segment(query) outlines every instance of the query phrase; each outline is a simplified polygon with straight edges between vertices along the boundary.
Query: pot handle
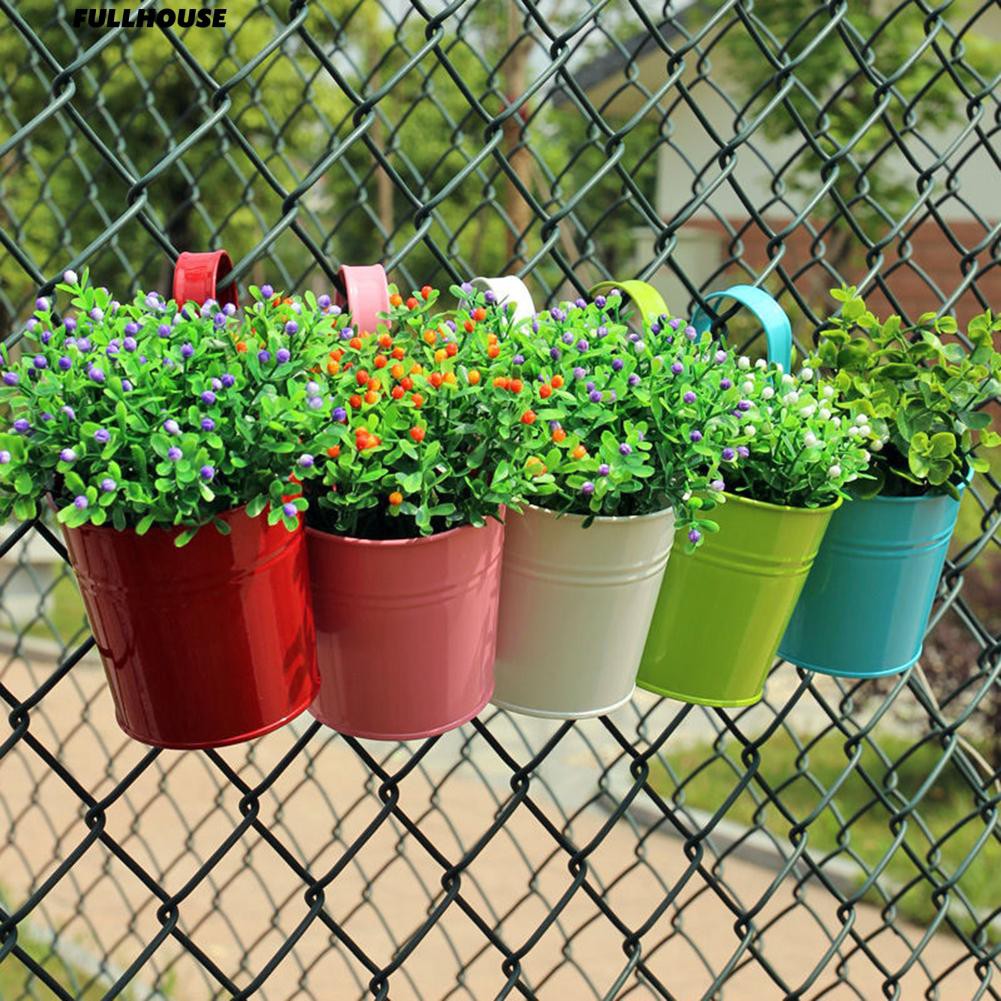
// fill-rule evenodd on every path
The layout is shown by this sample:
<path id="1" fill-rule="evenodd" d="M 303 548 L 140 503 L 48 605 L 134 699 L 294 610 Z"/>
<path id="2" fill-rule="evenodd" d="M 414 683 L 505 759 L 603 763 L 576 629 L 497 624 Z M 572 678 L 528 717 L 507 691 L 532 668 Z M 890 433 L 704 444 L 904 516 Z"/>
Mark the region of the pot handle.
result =
<path id="1" fill-rule="evenodd" d="M 530 291 L 519 276 L 506 276 L 489 278 L 485 277 L 476 277 L 471 281 L 474 286 L 485 291 L 492 291 L 496 297 L 498 303 L 508 302 L 513 304 L 514 310 L 513 316 L 516 321 L 531 318 L 537 314 Z"/>
<path id="2" fill-rule="evenodd" d="M 380 314 L 390 312 L 388 283 L 385 271 L 381 263 L 372 265 L 343 265 L 339 270 L 339 275 L 344 291 L 337 290 L 335 294 L 335 303 L 350 313 L 352 323 L 362 332 L 369 333 L 375 332 L 380 322 L 385 325 L 388 321 L 380 319 Z"/>
<path id="3" fill-rule="evenodd" d="M 618 289 L 635 304 L 645 322 L 652 323 L 662 317 L 670 316 L 670 312 L 660 292 L 653 286 L 645 281 L 637 280 L 605 281 L 597 284 L 591 288 L 590 294 L 593 298 L 596 294 L 608 293 L 614 289 Z"/>
<path id="4" fill-rule="evenodd" d="M 706 301 L 730 298 L 748 308 L 762 324 L 766 338 L 768 360 L 781 364 L 787 373 L 791 367 L 792 345 L 791 324 L 785 311 L 769 293 L 758 287 L 749 285 L 736 285 L 729 288 L 709 293 L 704 297 Z M 699 306 L 692 315 L 691 322 L 699 334 L 709 329 L 711 322 L 708 314 Z"/>
<path id="5" fill-rule="evenodd" d="M 214 299 L 221 305 L 231 304 L 239 306 L 236 285 L 233 281 L 219 289 L 219 282 L 232 271 L 232 261 L 225 249 L 211 252 L 182 252 L 177 258 L 173 277 L 172 296 L 179 306 L 192 300 L 201 306 L 206 300 Z"/>

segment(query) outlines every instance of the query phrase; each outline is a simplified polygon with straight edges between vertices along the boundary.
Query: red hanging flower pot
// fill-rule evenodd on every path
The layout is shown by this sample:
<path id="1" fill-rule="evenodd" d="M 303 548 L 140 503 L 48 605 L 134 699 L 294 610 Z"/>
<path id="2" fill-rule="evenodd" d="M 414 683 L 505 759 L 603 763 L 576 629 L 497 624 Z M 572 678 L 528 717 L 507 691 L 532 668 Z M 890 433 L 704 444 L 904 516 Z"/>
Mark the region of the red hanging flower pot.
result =
<path id="1" fill-rule="evenodd" d="M 63 531 L 114 701 L 119 724 L 128 734 L 145 743 L 170 748 L 208 748 L 244 741 L 276 729 L 302 712 L 312 700 L 319 685 L 304 531 L 289 532 L 281 523 L 270 527 L 265 516 L 249 518 L 242 508 L 221 515 L 231 532 L 226 536 L 205 525 L 183 549 L 174 545 L 177 530 L 153 528 L 145 535 L 88 525 Z"/>

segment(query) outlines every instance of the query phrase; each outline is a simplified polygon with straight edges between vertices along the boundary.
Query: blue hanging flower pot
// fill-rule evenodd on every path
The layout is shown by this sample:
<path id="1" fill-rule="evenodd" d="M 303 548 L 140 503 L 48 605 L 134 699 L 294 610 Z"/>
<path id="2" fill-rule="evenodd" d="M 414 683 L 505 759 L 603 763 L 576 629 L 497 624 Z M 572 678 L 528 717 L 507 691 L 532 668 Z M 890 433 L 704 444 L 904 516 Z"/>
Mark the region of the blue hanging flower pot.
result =
<path id="1" fill-rule="evenodd" d="M 835 513 L 778 650 L 780 657 L 800 667 L 826 674 L 854 678 L 871 678 L 903 672 L 918 660 L 949 545 L 959 513 L 960 501 L 947 495 L 930 494 L 918 497 L 883 496 L 846 503 Z"/>

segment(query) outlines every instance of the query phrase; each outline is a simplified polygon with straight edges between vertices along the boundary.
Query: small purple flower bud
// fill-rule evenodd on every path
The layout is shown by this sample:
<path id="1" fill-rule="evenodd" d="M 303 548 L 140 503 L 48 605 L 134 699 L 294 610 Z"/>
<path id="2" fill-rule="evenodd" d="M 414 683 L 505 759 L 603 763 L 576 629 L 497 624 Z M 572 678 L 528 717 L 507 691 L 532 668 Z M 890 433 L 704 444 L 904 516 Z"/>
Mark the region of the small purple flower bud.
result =
<path id="1" fill-rule="evenodd" d="M 292 335 L 298 333 L 299 328 L 298 324 L 294 321 L 291 320 L 286 323 L 284 328 L 287 335 Z"/>
<path id="2" fill-rule="evenodd" d="M 608 476 L 610 472 L 610 466 L 606 463 L 601 463 L 598 468 L 598 474 L 602 476 Z"/>
<path id="3" fill-rule="evenodd" d="M 589 350 L 589 344 L 586 339 L 582 339 L 577 342 L 576 347 L 579 352 L 585 352 Z"/>
<path id="4" fill-rule="evenodd" d="M 318 396 L 308 398 L 307 405 L 310 409 L 317 410 L 321 409 L 323 405 L 323 398 Z"/>
<path id="5" fill-rule="evenodd" d="M 590 401 L 596 403 L 601 402 L 602 398 L 602 394 L 599 390 L 594 390 L 589 393 L 589 397 Z"/>
<path id="6" fill-rule="evenodd" d="M 13 428 L 20 433 L 27 433 L 30 429 L 30 424 L 28 420 L 23 418 L 19 418 L 13 422 Z"/>
<path id="7" fill-rule="evenodd" d="M 182 346 L 180 350 L 181 357 L 184 359 L 190 358 L 194 353 L 194 348 L 190 343 L 186 342 Z"/>
<path id="8" fill-rule="evenodd" d="M 745 412 L 751 409 L 752 404 L 747 400 L 740 400 L 737 405 L 737 409 L 742 412 Z"/>
<path id="9" fill-rule="evenodd" d="M 724 461 L 731 461 L 735 458 L 736 454 L 733 448 L 727 447 L 722 450 L 721 456 Z"/>
<path id="10" fill-rule="evenodd" d="M 445 321 L 447 326 L 453 334 L 457 329 L 457 324 L 452 320 L 450 319 Z"/>
<path id="11" fill-rule="evenodd" d="M 718 363 L 722 363 L 726 360 L 727 356 L 726 352 L 722 350 L 718 350 L 715 355 L 715 361 Z"/>
<path id="12" fill-rule="evenodd" d="M 76 330 L 77 326 L 77 322 L 75 318 L 71 317 L 68 317 L 63 320 L 63 324 L 64 328 L 68 333 Z"/>
<path id="13" fill-rule="evenodd" d="M 485 301 L 488 305 L 492 305 L 496 303 L 496 297 L 495 293 L 491 290 L 487 290 L 484 297 Z"/>
<path id="14" fill-rule="evenodd" d="M 632 452 L 632 447 L 627 443 L 622 443 L 619 447 L 619 453 L 624 456 L 629 456 Z"/>
<path id="15" fill-rule="evenodd" d="M 568 345 L 572 344 L 574 339 L 572 334 L 568 331 L 563 334 L 561 338 L 562 342 Z"/>
<path id="16" fill-rule="evenodd" d="M 519 353 L 515 355 L 512 359 L 512 364 L 517 366 L 523 365 L 525 360 L 523 355 Z"/>
<path id="17" fill-rule="evenodd" d="M 683 398 L 683 402 L 687 404 L 693 404 L 696 400 L 696 395 L 693 391 L 689 390 L 684 393 Z"/>
<path id="18" fill-rule="evenodd" d="M 600 309 L 604 308 L 607 301 L 605 296 L 599 294 L 594 300 L 595 305 Z"/>
<path id="19" fill-rule="evenodd" d="M 313 455 L 305 453 L 299 457 L 298 463 L 301 468 L 309 468 L 313 466 L 315 461 Z"/>
<path id="20" fill-rule="evenodd" d="M 582 298 L 577 298 L 574 303 L 577 308 L 582 309 L 586 307 L 586 301 Z"/>
<path id="21" fill-rule="evenodd" d="M 50 305 L 49 300 L 44 297 L 40 297 L 36 299 L 35 306 L 36 310 L 43 312 L 48 310 Z"/>
<path id="22" fill-rule="evenodd" d="M 538 333 L 540 328 L 537 320 L 533 320 L 531 327 L 534 333 Z"/>
<path id="23" fill-rule="evenodd" d="M 77 495 L 73 502 L 74 506 L 79 510 L 85 510 L 88 506 L 88 499 L 83 495 Z"/>
<path id="24" fill-rule="evenodd" d="M 63 274 L 63 283 L 70 285 L 76 285 L 78 281 L 78 276 L 76 272 L 68 268 Z"/>
<path id="25" fill-rule="evenodd" d="M 92 365 L 88 372 L 88 375 L 91 380 L 97 383 L 101 383 L 105 381 L 105 374 L 102 369 Z"/>
<path id="26" fill-rule="evenodd" d="M 564 320 L 567 317 L 564 311 L 558 307 L 554 307 L 550 310 L 550 314 L 553 319 L 559 322 Z M 572 335 L 571 338 L 572 341 Z"/>
<path id="27" fill-rule="evenodd" d="M 578 380 L 583 379 L 587 374 L 587 370 L 580 366 L 576 366 L 573 370 L 574 377 Z"/>
<path id="28" fill-rule="evenodd" d="M 103 320 L 104 314 L 102 310 L 98 307 L 94 307 L 89 314 L 90 318 L 96 322 Z"/>
<path id="29" fill-rule="evenodd" d="M 110 439 L 110 433 L 107 429 L 99 428 L 94 433 L 93 438 L 100 443 L 107 443 Z"/>
<path id="30" fill-rule="evenodd" d="M 714 491 L 718 492 L 722 492 L 725 488 L 725 482 L 721 479 L 714 479 L 710 484 L 710 488 Z"/>
<path id="31" fill-rule="evenodd" d="M 332 301 L 330 296 L 326 294 L 321 294 L 317 300 L 318 305 L 323 309 L 328 308 L 331 304 Z"/>
<path id="32" fill-rule="evenodd" d="M 271 357 L 270 352 L 262 348 L 257 355 L 259 362 L 264 363 L 269 362 Z"/>
<path id="33" fill-rule="evenodd" d="M 105 355 L 112 358 L 118 354 L 120 349 L 117 340 L 111 340 L 105 350 Z"/>
<path id="34" fill-rule="evenodd" d="M 102 492 L 111 493 L 117 489 L 117 485 L 114 479 L 105 476 L 100 483 L 100 488 Z"/>
<path id="35" fill-rule="evenodd" d="M 42 332 L 40 336 L 41 343 L 46 345 L 50 343 L 52 336 L 52 331 L 47 329 Z"/>
<path id="36" fill-rule="evenodd" d="M 728 378 L 723 378 L 720 382 L 720 388 L 725 390 L 729 390 L 733 385 L 732 381 Z"/>
<path id="37" fill-rule="evenodd" d="M 216 328 L 222 328 L 225 324 L 227 319 L 226 314 L 222 312 L 217 312 L 213 318 L 213 323 Z"/>
<path id="38" fill-rule="evenodd" d="M 274 292 L 273 287 L 269 284 L 263 284 L 260 288 L 260 292 L 264 298 L 269 299 L 273 296 Z"/>
<path id="39" fill-rule="evenodd" d="M 44 369 L 48 367 L 48 360 L 42 355 L 36 355 L 33 360 L 33 365 L 35 369 Z"/>
<path id="40" fill-rule="evenodd" d="M 685 328 L 684 332 L 689 341 L 693 341 L 696 339 L 697 333 L 694 327 L 689 325 Z"/>
<path id="41" fill-rule="evenodd" d="M 552 360 L 559 360 L 561 357 L 561 352 L 559 348 L 554 347 L 551 348 L 549 353 Z"/>
<path id="42" fill-rule="evenodd" d="M 204 481 L 210 481 L 215 477 L 215 469 L 210 465 L 204 465 L 199 469 L 199 474 Z"/>
<path id="43" fill-rule="evenodd" d="M 628 336 L 628 340 L 633 343 L 639 340 L 639 334 L 635 332 L 630 332 Z"/>
<path id="44" fill-rule="evenodd" d="M 76 418 L 75 411 L 70 405 L 65 405 L 60 408 L 61 413 L 65 415 L 69 421 L 74 421 Z"/>
<path id="45" fill-rule="evenodd" d="M 209 432 L 213 431 L 216 426 L 215 421 L 210 417 L 205 417 L 201 418 L 200 425 L 203 431 Z"/>
<path id="46" fill-rule="evenodd" d="M 278 349 L 276 352 L 276 359 L 278 363 L 283 364 L 289 361 L 291 357 L 291 354 L 289 350 L 283 347 Z"/>
<path id="47" fill-rule="evenodd" d="M 4 384 L 8 386 L 14 386 L 18 384 L 19 380 L 19 375 L 15 372 L 9 371 L 4 373 L 3 378 Z"/>
<path id="48" fill-rule="evenodd" d="M 297 510 L 294 504 L 290 502 L 286 502 L 283 506 L 282 510 L 284 515 L 287 517 L 293 517 L 297 514 Z"/>
<path id="49" fill-rule="evenodd" d="M 651 325 L 650 329 L 653 334 L 659 334 L 662 329 L 660 323 L 655 322 Z"/>
<path id="50" fill-rule="evenodd" d="M 54 419 L 53 415 L 49 412 L 45 411 L 40 415 L 42 422 L 48 422 Z"/>
<path id="51" fill-rule="evenodd" d="M 230 388 L 234 385 L 235 381 L 235 377 L 231 374 L 227 372 L 222 375 L 221 380 L 222 386 L 226 388 Z"/>
<path id="52" fill-rule="evenodd" d="M 748 458 L 750 454 L 749 450 L 746 446 L 742 445 L 737 447 L 737 452 L 738 456 L 742 458 Z"/>
<path id="53" fill-rule="evenodd" d="M 175 367 L 175 363 L 172 357 L 168 356 L 164 358 L 162 363 L 165 368 L 172 369 Z"/>
<path id="54" fill-rule="evenodd" d="M 612 369 L 617 372 L 622 370 L 624 366 L 624 362 L 619 358 L 617 357 L 612 360 L 611 365 Z"/>
<path id="55" fill-rule="evenodd" d="M 473 292 L 473 287 L 471 283 L 467 281 L 462 282 L 460 287 L 462 292 L 468 295 Z"/>
<path id="56" fill-rule="evenodd" d="M 11 459 L 11 453 L 7 450 L 0 450 L 0 465 L 5 465 L 10 463 Z"/>
<path id="57" fill-rule="evenodd" d="M 596 384 L 592 381 L 588 381 L 585 386 L 585 389 L 589 392 L 593 391 L 596 388 Z"/>
<path id="58" fill-rule="evenodd" d="M 343 423 L 347 421 L 347 412 L 345 408 L 339 406 L 334 408 L 331 416 L 334 421 Z"/>
<path id="59" fill-rule="evenodd" d="M 223 313 L 228 317 L 235 315 L 236 311 L 236 306 L 232 303 L 226 303 L 223 307 Z"/>
<path id="60" fill-rule="evenodd" d="M 210 385 L 213 390 L 218 391 L 222 389 L 223 384 L 221 380 L 217 377 L 213 377 L 210 381 Z"/>
<path id="61" fill-rule="evenodd" d="M 675 374 L 680 374 L 684 371 L 682 363 L 675 361 L 671 367 L 671 371 Z"/>
<path id="62" fill-rule="evenodd" d="M 121 382 L 121 387 L 123 392 L 131 392 L 134 388 L 131 382 L 127 379 L 123 379 Z"/>
<path id="63" fill-rule="evenodd" d="M 64 448 L 59 452 L 59 457 L 61 461 L 69 463 L 76 461 L 77 457 L 76 452 L 71 448 Z"/>
<path id="64" fill-rule="evenodd" d="M 40 322 L 34 317 L 30 317 L 26 323 L 26 328 L 28 332 L 34 332 L 37 328 Z"/>
<path id="65" fill-rule="evenodd" d="M 133 321 L 130 321 L 125 325 L 124 330 L 125 334 L 130 335 L 134 335 L 139 332 L 139 325 Z"/>
<path id="66" fill-rule="evenodd" d="M 133 352 L 137 349 L 137 342 L 135 338 L 130 336 L 126 336 L 123 341 L 123 346 L 126 351 Z"/>
<path id="67" fill-rule="evenodd" d="M 182 458 L 183 452 L 179 447 L 171 446 L 167 452 L 167 458 L 171 461 L 177 461 Z"/>
<path id="68" fill-rule="evenodd" d="M 639 375 L 635 373 L 631 373 L 627 379 L 627 383 L 630 387 L 634 387 L 640 384 L 641 380 Z"/>
<path id="69" fill-rule="evenodd" d="M 176 435 L 180 433 L 180 429 L 176 420 L 172 419 L 167 419 L 163 425 L 164 430 L 169 434 Z"/>
<path id="70" fill-rule="evenodd" d="M 599 339 L 603 338 L 607 335 L 608 331 L 606 326 L 603 325 L 598 327 L 596 331 L 596 335 Z"/>
<path id="71" fill-rule="evenodd" d="M 308 396 L 316 396 L 320 391 L 320 387 L 318 383 L 312 380 L 306 383 L 306 392 Z"/>
<path id="72" fill-rule="evenodd" d="M 158 327 L 158 334 L 161 338 L 165 338 L 169 337 L 170 333 L 170 327 L 166 324 L 160 324 Z"/>
<path id="73" fill-rule="evenodd" d="M 694 443 L 700 442 L 703 438 L 702 432 L 697 429 L 691 431 L 689 436 L 691 441 Z"/>
<path id="74" fill-rule="evenodd" d="M 700 532 L 697 529 L 693 528 L 688 532 L 688 537 L 689 541 L 693 543 L 697 543 L 701 540 L 702 536 Z"/>
<path id="75" fill-rule="evenodd" d="M 75 346 L 83 353 L 90 352 L 92 345 L 88 337 L 77 338 Z"/>
<path id="76" fill-rule="evenodd" d="M 581 486 L 581 493 L 586 496 L 590 496 L 594 493 L 595 487 L 594 483 L 590 481 L 585 481 Z"/>

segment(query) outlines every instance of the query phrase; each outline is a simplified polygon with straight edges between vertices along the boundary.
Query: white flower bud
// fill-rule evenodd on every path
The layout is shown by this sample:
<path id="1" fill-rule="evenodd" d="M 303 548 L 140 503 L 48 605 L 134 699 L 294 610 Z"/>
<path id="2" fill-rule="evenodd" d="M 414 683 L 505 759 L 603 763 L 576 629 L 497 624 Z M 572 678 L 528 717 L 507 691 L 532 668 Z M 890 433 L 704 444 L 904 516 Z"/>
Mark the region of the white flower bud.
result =
<path id="1" fill-rule="evenodd" d="M 857 427 L 851 426 L 848 430 L 848 435 L 851 437 L 857 437 L 861 434 Z"/>
<path id="2" fill-rule="evenodd" d="M 812 418 L 817 409 L 815 403 L 810 403 L 809 405 L 803 408 L 800 412 L 802 417 L 807 418 L 807 419 Z"/>
<path id="3" fill-rule="evenodd" d="M 795 385 L 795 380 L 792 375 L 788 374 L 783 374 L 781 381 L 783 385 Z"/>
<path id="4" fill-rule="evenodd" d="M 827 399 L 831 399 L 835 394 L 834 388 L 829 385 L 825 385 L 822 390 L 822 395 Z"/>
<path id="5" fill-rule="evenodd" d="M 806 381 L 810 381 L 813 379 L 814 373 L 813 369 L 807 366 L 802 369 L 800 373 L 801 378 Z"/>
<path id="6" fill-rule="evenodd" d="M 784 367 L 781 363 L 777 362 L 773 364 L 777 372 L 782 373 L 784 372 Z M 759 359 L 756 363 L 757 367 L 763 368 L 767 367 L 767 362 L 763 359 Z"/>
<path id="7" fill-rule="evenodd" d="M 756 427 L 753 425 L 748 425 L 743 429 L 745 435 L 749 437 L 753 437 L 756 435 L 757 431 Z"/>
<path id="8" fill-rule="evenodd" d="M 762 391 L 762 395 L 764 399 L 769 400 L 773 398 L 775 394 L 774 388 L 770 387 L 765 387 Z"/>
<path id="9" fill-rule="evenodd" d="M 871 450 L 874 452 L 880 452 L 883 448 L 883 442 L 880 440 L 876 440 L 871 443 Z"/>
<path id="10" fill-rule="evenodd" d="M 754 383 L 751 381 L 746 381 L 741 384 L 740 388 L 742 393 L 746 395 L 750 394 L 754 388 Z"/>
<path id="11" fill-rule="evenodd" d="M 758 359 L 755 363 L 755 368 L 763 370 L 767 368 L 767 362 L 763 359 Z M 777 363 L 776 368 L 781 372 L 781 366 Z"/>
<path id="12" fill-rule="evenodd" d="M 842 473 L 841 467 L 837 464 L 834 464 L 828 468 L 828 475 L 832 480 L 840 477 Z"/>
<path id="13" fill-rule="evenodd" d="M 821 407 L 818 412 L 819 417 L 824 420 L 830 419 L 831 415 L 831 411 L 826 407 Z"/>
<path id="14" fill-rule="evenodd" d="M 855 424 L 859 426 L 864 425 L 868 423 L 868 418 L 862 414 L 858 414 L 855 419 Z"/>
<path id="15" fill-rule="evenodd" d="M 817 445 L 818 440 L 816 436 L 812 431 L 808 431 L 804 436 L 804 445 L 811 448 Z"/>
<path id="16" fill-rule="evenodd" d="M 687 502 L 691 497 L 692 496 L 691 491 L 687 491 L 682 495 L 682 500 Z"/>
<path id="17" fill-rule="evenodd" d="M 789 404 L 793 404 L 799 401 L 799 393 L 796 391 L 791 391 L 782 397 L 784 403 Z"/>
<path id="18" fill-rule="evenodd" d="M 871 435 L 871 427 L 868 425 L 863 425 L 859 427 L 859 431 L 860 435 L 867 437 Z"/>
<path id="19" fill-rule="evenodd" d="M 737 363 L 740 370 L 746 371 L 750 369 L 751 365 L 750 359 L 746 356 L 740 356 Z"/>
<path id="20" fill-rule="evenodd" d="M 832 418 L 831 422 L 836 428 L 840 428 L 842 423 L 842 419 L 837 416 Z"/>
<path id="21" fill-rule="evenodd" d="M 868 463 L 871 458 L 870 451 L 863 449 L 862 452 L 863 460 Z"/>

